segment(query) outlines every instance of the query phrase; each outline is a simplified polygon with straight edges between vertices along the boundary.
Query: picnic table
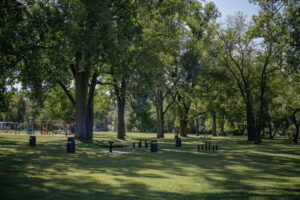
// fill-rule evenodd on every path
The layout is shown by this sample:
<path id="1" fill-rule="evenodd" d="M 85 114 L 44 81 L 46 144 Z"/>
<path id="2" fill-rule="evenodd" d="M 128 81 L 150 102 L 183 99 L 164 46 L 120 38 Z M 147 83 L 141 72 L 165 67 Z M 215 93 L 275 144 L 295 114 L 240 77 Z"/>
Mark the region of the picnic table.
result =
<path id="1" fill-rule="evenodd" d="M 211 142 L 205 141 L 205 145 L 203 144 L 197 144 L 197 148 L 199 152 L 200 151 L 200 147 L 201 147 L 201 151 L 205 151 L 203 150 L 207 151 L 211 151 L 210 150 L 214 151 L 216 150 L 217 152 L 218 148 L 218 145 L 212 145 L 211 147 Z"/>
<path id="2" fill-rule="evenodd" d="M 150 140 L 148 139 L 139 139 L 139 145 L 140 149 L 142 146 L 142 141 L 146 142 L 145 143 L 145 148 L 148 148 L 148 145 L 147 140 Z"/>
<path id="3" fill-rule="evenodd" d="M 108 147 L 109 148 L 109 152 L 112 152 L 112 149 L 115 148 L 119 148 L 126 147 L 126 145 L 116 144 L 115 145 L 113 144 L 117 141 L 108 141 L 107 140 L 108 144 L 96 144 L 99 146 L 104 147 Z"/>

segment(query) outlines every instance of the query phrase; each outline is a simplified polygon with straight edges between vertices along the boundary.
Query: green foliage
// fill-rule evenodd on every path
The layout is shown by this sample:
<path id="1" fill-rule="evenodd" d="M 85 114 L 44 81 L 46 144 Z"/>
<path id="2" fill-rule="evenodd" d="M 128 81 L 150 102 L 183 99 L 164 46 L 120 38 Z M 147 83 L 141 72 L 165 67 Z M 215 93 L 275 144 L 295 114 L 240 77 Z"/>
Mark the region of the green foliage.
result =
<path id="1" fill-rule="evenodd" d="M 272 73 L 272 76 L 276 78 L 275 80 L 270 80 L 276 84 L 274 84 L 276 88 L 268 90 L 273 91 L 273 95 L 269 95 L 268 99 L 274 107 L 269 108 L 268 112 L 269 118 L 269 129 L 271 133 L 273 126 L 276 132 L 279 129 L 284 129 L 281 131 L 285 132 L 290 125 L 291 121 L 297 122 L 292 116 L 299 108 L 299 99 L 297 93 L 299 82 L 299 68 L 300 64 L 299 59 L 300 50 L 299 45 L 299 13 L 300 5 L 298 0 L 284 1 L 279 0 L 273 1 L 256 0 L 250 2 L 257 2 L 261 9 L 258 15 L 253 17 L 255 24 L 254 28 L 257 36 L 262 37 L 266 46 L 274 52 L 274 56 L 272 58 L 275 63 L 274 66 L 280 69 L 282 73 Z M 275 96 L 274 93 L 275 90 L 279 91 Z M 286 104 L 290 105 L 288 110 Z M 292 102 L 298 102 L 295 104 Z"/>
<path id="2" fill-rule="evenodd" d="M 39 118 L 42 120 L 62 120 L 69 123 L 74 122 L 75 115 L 75 111 L 73 106 L 66 97 L 63 91 L 57 86 L 49 91 L 46 98 L 44 102 L 44 104 L 40 112 Z"/>
<path id="3" fill-rule="evenodd" d="M 184 44 L 181 50 L 182 51 L 179 63 L 179 82 L 178 97 L 176 102 L 177 108 L 177 116 L 180 118 L 188 121 L 192 119 L 200 113 L 205 111 L 201 111 L 198 106 L 199 102 L 197 98 L 201 95 L 200 91 L 202 86 L 202 80 L 206 79 L 213 62 L 210 56 L 210 49 L 208 46 L 210 42 L 215 37 L 212 33 L 214 30 L 214 22 L 218 14 L 214 4 L 210 3 L 206 4 L 203 8 L 200 4 L 196 3 L 190 5 L 190 12 L 186 20 L 187 22 L 186 34 Z"/>
<path id="4" fill-rule="evenodd" d="M 127 129 L 131 130 L 134 128 L 142 132 L 155 132 L 156 124 L 155 120 L 153 117 L 153 112 L 151 109 L 151 102 L 149 98 L 146 97 L 148 96 L 146 91 L 144 91 L 144 92 L 139 95 L 141 96 L 134 96 L 136 97 L 130 99 L 130 103 L 129 116 L 128 122 Z"/>
<path id="5" fill-rule="evenodd" d="M 257 2 L 261 9 L 258 16 L 253 17 L 255 24 L 259 27 L 256 30 L 257 35 L 263 38 L 267 42 L 271 41 L 278 45 L 277 49 L 279 53 L 278 57 L 278 61 L 285 60 L 285 62 L 281 62 L 287 71 L 299 72 L 300 61 L 299 60 L 300 51 L 299 44 L 299 29 L 300 23 L 299 18 L 300 4 L 299 0 L 291 0 L 287 1 L 281 0 L 272 1 L 258 0 L 253 0 L 250 2 Z"/>
<path id="6" fill-rule="evenodd" d="M 7 92 L 8 88 L 12 87 L 15 82 L 15 64 L 16 66 L 22 57 L 21 50 L 24 46 L 24 42 L 20 36 L 23 27 L 21 23 L 23 19 L 23 15 L 25 11 L 24 7 L 18 1 L 12 0 L 5 0 L 1 1 L 0 12 L 0 73 L 0 112 L 8 112 L 9 103 L 12 101 L 11 98 L 12 97 L 11 92 Z"/>
<path id="7" fill-rule="evenodd" d="M 139 131 L 144 132 L 154 132 L 156 127 L 155 120 L 152 116 L 153 116 L 153 114 L 150 109 L 152 107 L 151 106 L 150 102 L 145 99 L 141 100 L 139 100 L 135 99 L 135 102 L 130 102 L 131 106 L 131 110 L 132 109 L 129 115 L 129 123 L 127 127 L 129 129 L 133 129 L 135 126 Z"/>
<path id="8" fill-rule="evenodd" d="M 77 94 L 86 94 L 84 100 L 89 101 L 83 105 L 95 119 L 95 127 L 105 130 L 116 126 L 117 112 L 116 101 L 124 100 L 127 109 L 124 113 L 128 129 L 136 129 L 147 132 L 158 130 L 155 123 L 155 118 L 159 118 L 159 110 L 163 113 L 166 130 L 171 131 L 178 125 L 180 120 L 190 121 L 191 128 L 195 130 L 194 118 L 200 121 L 201 128 L 209 129 L 209 119 L 216 115 L 218 126 L 225 124 L 226 128 L 245 130 L 246 118 L 251 114 L 259 133 L 267 128 L 284 131 L 292 128 L 292 114 L 298 120 L 299 97 L 299 18 L 299 0 L 250 0 L 260 6 L 260 13 L 249 23 L 242 14 L 228 18 L 225 26 L 215 23 L 219 13 L 213 2 L 204 3 L 195 0 L 187 1 L 144 1 L 52 0 L 48 1 L 38 0 L 11 1 L 5 0 L 0 5 L 0 108 L 1 118 L 22 121 L 28 116 L 34 116 L 41 119 L 74 121 L 76 104 L 76 89 L 81 88 Z M 13 87 L 16 82 L 22 82 L 23 90 L 28 91 L 24 97 L 14 91 Z"/>
<path id="9" fill-rule="evenodd" d="M 11 104 L 8 109 L 8 111 L 6 114 L 6 119 L 7 121 L 16 122 L 25 122 L 27 117 L 26 113 L 27 109 L 26 104 L 26 100 L 23 94 L 22 93 L 18 93 L 13 96 Z"/>
<path id="10" fill-rule="evenodd" d="M 7 111 L 2 113 L 2 114 L 1 118 L 4 120 L 14 122 L 26 122 L 29 116 L 30 117 L 38 118 L 39 117 L 41 108 L 40 105 L 34 99 L 30 99 L 28 93 L 24 92 L 20 92 L 10 93 L 11 97 L 10 105 L 7 107 Z"/>
<path id="11" fill-rule="evenodd" d="M 96 129 L 99 129 L 105 131 L 109 130 L 109 125 L 114 125 L 114 121 L 115 116 L 111 116 L 111 110 L 112 112 L 115 108 L 115 104 L 112 98 L 111 99 L 111 95 L 107 90 L 107 88 L 101 87 L 99 87 L 96 92 L 95 96 L 94 105 L 94 121 Z"/>

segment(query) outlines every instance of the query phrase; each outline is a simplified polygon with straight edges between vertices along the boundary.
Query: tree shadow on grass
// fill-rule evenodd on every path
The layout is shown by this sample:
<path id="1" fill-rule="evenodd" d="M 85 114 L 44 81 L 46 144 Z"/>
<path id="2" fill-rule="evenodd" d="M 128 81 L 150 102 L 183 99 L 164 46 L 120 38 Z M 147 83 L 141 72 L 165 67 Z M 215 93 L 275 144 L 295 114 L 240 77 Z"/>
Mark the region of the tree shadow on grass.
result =
<path id="1" fill-rule="evenodd" d="M 100 149 L 93 144 L 76 142 L 76 154 L 66 154 L 66 139 L 61 139 L 41 142 L 35 147 L 30 147 L 24 142 L 9 143 L 12 141 L 1 139 L 0 144 L 16 144 L 11 153 L 6 147 L 7 153 L 0 154 L 0 169 L 1 187 L 0 199 L 248 199 L 252 198 L 265 199 L 296 199 L 300 196 L 299 184 L 291 185 L 287 184 L 282 187 L 265 185 L 262 189 L 254 183 L 259 182 L 275 183 L 287 182 L 289 177 L 299 177 L 300 172 L 299 147 L 287 148 L 269 143 L 261 145 L 241 145 L 238 140 L 224 141 L 224 149 L 229 150 L 221 153 L 205 152 L 194 152 L 189 150 L 195 146 L 194 140 L 187 141 L 184 148 L 180 149 L 174 147 L 173 140 L 165 140 L 161 145 L 162 153 L 151 153 L 142 149 L 132 150 L 133 154 L 124 155 L 119 157 L 90 154 L 88 152 Z M 150 181 L 158 182 L 162 181 L 167 182 L 175 177 L 179 179 L 189 177 L 191 187 L 196 187 L 194 191 L 183 191 L 156 189 Z M 196 184 L 203 180 L 213 189 L 210 191 L 204 190 Z M 139 181 L 140 178 L 149 180 L 149 183 Z M 295 159 L 292 155 L 298 155 Z"/>

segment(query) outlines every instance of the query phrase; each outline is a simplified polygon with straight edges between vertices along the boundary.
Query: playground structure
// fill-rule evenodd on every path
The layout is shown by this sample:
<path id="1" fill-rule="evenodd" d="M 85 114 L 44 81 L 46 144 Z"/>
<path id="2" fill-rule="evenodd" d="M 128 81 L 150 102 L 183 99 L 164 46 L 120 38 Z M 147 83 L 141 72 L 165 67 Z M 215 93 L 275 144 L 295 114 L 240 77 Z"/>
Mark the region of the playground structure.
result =
<path id="1" fill-rule="evenodd" d="M 42 120 L 37 120 L 32 117 L 30 117 L 28 118 L 27 129 L 27 134 L 34 134 L 37 132 L 35 131 L 40 131 L 40 134 L 43 135 L 47 135 L 51 133 L 52 134 L 63 134 L 65 135 L 74 134 L 74 124 L 66 123 L 65 123 L 61 121 L 56 121 L 50 120 L 52 121 Z"/>
<path id="2" fill-rule="evenodd" d="M 52 127 L 53 123 L 51 121 L 49 122 L 42 120 L 35 120 L 34 125 L 35 129 L 36 129 L 40 130 L 40 133 L 41 135 L 46 134 L 46 135 L 49 134 L 49 130 L 50 131 L 54 128 Z"/>

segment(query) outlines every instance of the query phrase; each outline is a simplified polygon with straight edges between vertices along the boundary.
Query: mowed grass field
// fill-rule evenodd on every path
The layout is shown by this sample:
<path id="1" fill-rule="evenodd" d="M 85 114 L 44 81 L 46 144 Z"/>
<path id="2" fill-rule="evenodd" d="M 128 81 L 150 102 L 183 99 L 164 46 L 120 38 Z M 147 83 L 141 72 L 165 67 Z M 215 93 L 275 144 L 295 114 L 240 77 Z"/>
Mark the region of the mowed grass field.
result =
<path id="1" fill-rule="evenodd" d="M 116 140 L 116 133 L 108 132 L 95 132 L 93 143 L 84 143 L 76 141 L 76 154 L 66 153 L 66 144 L 67 138 L 62 136 L 37 136 L 37 147 L 28 146 L 28 136 L 14 135 L 6 136 L 0 133 L 0 200 L 20 199 L 57 200 L 80 199 L 84 200 L 95 199 L 99 200 L 106 199 L 113 200 L 118 199 L 159 200 L 168 199 L 172 200 L 197 199 L 300 199 L 300 145 L 287 144 L 287 140 L 282 139 L 264 140 L 262 144 L 256 145 L 246 141 L 246 137 L 218 137 L 212 138 L 212 144 L 217 144 L 222 151 L 218 152 L 201 152 L 195 151 L 196 145 L 202 143 L 199 137 L 191 136 L 182 139 L 182 148 L 175 148 L 174 134 L 166 134 L 166 139 L 158 139 L 159 153 L 151 153 L 149 149 L 141 148 L 132 149 L 132 142 L 136 141 L 141 138 L 150 138 L 155 139 L 156 134 L 127 133 L 127 139 L 119 144 L 127 144 L 128 147 L 112 150 L 131 153 L 117 156 L 113 155 L 98 154 L 97 151 L 108 151 L 108 149 L 97 146 L 96 143 L 104 143 L 109 140 Z"/>

